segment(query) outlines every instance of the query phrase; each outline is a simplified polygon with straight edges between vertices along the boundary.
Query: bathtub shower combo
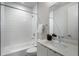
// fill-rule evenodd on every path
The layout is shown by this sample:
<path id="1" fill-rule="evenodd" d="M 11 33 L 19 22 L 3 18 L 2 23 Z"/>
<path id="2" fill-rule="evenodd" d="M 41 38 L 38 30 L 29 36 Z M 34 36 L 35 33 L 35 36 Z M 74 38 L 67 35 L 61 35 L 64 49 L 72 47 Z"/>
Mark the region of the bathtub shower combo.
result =
<path id="1" fill-rule="evenodd" d="M 34 2 L 24 2 L 24 4 L 20 2 L 1 2 L 0 6 L 1 8 L 1 55 L 6 55 L 4 56 L 9 55 L 9 56 L 12 55 L 17 55 L 15 56 L 22 55 L 29 55 L 29 56 L 31 55 L 34 56 L 32 55 L 36 56 L 37 54 L 37 48 L 36 44 L 37 45 L 35 41 L 37 40 L 37 4 L 36 2 L 32 3 Z"/>

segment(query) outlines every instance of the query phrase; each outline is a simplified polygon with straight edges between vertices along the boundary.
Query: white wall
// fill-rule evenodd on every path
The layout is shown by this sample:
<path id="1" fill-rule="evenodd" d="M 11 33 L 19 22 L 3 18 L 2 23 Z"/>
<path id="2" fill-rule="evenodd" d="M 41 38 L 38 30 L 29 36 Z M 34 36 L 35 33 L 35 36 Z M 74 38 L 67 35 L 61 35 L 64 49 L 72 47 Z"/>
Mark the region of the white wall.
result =
<path id="1" fill-rule="evenodd" d="M 21 46 L 21 48 L 25 46 L 26 45 L 22 46 L 20 45 L 26 44 L 32 40 L 32 14 L 19 10 L 4 6 L 1 6 L 1 19 L 2 17 L 1 22 L 1 40 L 2 54 L 7 53 L 5 54 L 10 53 L 6 50 L 9 50 L 18 49 L 18 46 Z M 11 49 L 7 49 L 5 48 L 10 48 L 11 46 Z M 19 5 L 18 5 L 19 7 L 21 6 Z M 25 9 L 28 10 L 28 8 Z M 5 53 L 4 51 L 5 49 Z"/>
<path id="2" fill-rule="evenodd" d="M 37 40 L 37 5 L 35 5 L 33 9 L 34 14 L 32 14 L 32 39 L 33 37 L 32 41 L 33 39 L 33 44 L 38 45 L 36 44 L 35 44 Z"/>
<path id="3" fill-rule="evenodd" d="M 39 21 L 38 19 L 38 25 L 39 23 L 42 24 L 48 24 L 49 20 L 48 21 L 49 16 L 48 18 L 49 14 L 49 7 L 47 3 L 45 2 L 39 2 L 38 5 L 38 17 Z"/>
<path id="4" fill-rule="evenodd" d="M 36 33 L 37 31 L 37 4 L 33 9 L 34 14 L 32 14 L 32 34 Z"/>
<path id="5" fill-rule="evenodd" d="M 46 27 L 48 28 L 45 30 L 48 30 L 44 33 L 42 33 L 43 39 L 46 39 L 46 36 L 49 30 L 48 26 L 49 28 L 49 6 L 47 2 L 39 2 L 37 8 L 38 17 L 38 21 L 37 21 L 39 26 L 39 24 L 47 25 L 46 24 L 48 25 Z M 39 38 L 38 37 L 38 39 L 39 39 Z"/>
<path id="6" fill-rule="evenodd" d="M 50 16 L 49 14 L 49 33 L 52 34 L 53 34 L 53 10 L 49 12 Z"/>

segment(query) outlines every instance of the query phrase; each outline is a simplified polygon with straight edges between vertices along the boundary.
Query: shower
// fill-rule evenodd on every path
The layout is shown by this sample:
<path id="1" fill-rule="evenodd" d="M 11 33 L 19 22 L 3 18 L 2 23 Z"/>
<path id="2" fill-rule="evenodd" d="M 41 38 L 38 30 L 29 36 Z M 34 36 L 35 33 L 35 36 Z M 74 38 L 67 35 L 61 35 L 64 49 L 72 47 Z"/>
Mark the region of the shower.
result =
<path id="1" fill-rule="evenodd" d="M 36 33 L 37 23 L 37 12 L 36 14 L 37 10 L 36 8 L 37 8 L 35 1 L 34 3 L 32 2 L 27 2 L 29 3 L 25 2 L 23 3 L 17 2 L 1 2 L 0 7 L 1 5 L 1 55 L 6 55 L 16 52 L 26 49 L 27 49 L 33 46 L 32 44 L 33 42 L 32 37 L 34 32 L 35 34 L 36 36 L 36 34 L 35 31 Z"/>

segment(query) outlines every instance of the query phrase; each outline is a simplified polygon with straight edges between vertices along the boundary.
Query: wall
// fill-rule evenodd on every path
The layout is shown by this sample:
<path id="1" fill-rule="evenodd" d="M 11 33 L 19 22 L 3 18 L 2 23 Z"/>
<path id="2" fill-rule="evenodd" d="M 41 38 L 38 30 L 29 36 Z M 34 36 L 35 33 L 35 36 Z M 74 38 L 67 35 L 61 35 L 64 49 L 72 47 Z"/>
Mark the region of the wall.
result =
<path id="1" fill-rule="evenodd" d="M 46 25 L 47 24 L 47 26 L 46 27 L 48 28 L 46 30 L 48 30 L 44 33 L 42 33 L 43 39 L 46 39 L 46 36 L 49 30 L 48 27 L 49 27 L 49 6 L 47 2 L 39 2 L 37 8 L 38 17 L 38 21 L 37 21 L 39 26 L 39 24 L 41 24 Z M 38 37 L 38 39 L 39 39 L 39 38 Z"/>
<path id="2" fill-rule="evenodd" d="M 64 35 L 67 39 L 68 35 L 71 35 L 70 39 L 73 39 L 71 41 L 76 44 L 78 44 L 78 4 L 76 3 L 68 3 L 70 4 L 62 5 L 60 6 L 62 7 L 59 7 L 53 10 L 53 16 L 54 14 L 53 18 L 54 16 L 53 23 L 54 23 L 53 26 L 54 24 L 53 29 L 54 31 L 53 32 L 60 36 L 63 36 Z M 68 41 L 70 41 L 69 38 Z"/>
<path id="3" fill-rule="evenodd" d="M 48 24 L 49 19 L 48 21 L 49 11 L 49 7 L 47 3 L 45 2 L 39 2 L 38 5 L 38 12 L 37 10 L 38 14 L 38 20 L 39 18 L 38 23 L 43 24 Z"/>
<path id="4" fill-rule="evenodd" d="M 27 12 L 12 8 L 5 6 L 2 5 L 1 8 L 1 18 L 2 16 L 1 21 L 1 40 L 2 52 L 1 50 L 2 54 L 2 55 L 10 53 L 11 51 L 21 49 L 25 47 L 26 49 L 26 46 L 29 46 L 27 45 L 30 41 L 31 43 L 32 37 L 32 14 L 31 14 Z M 17 6 L 25 9 L 23 10 L 28 10 L 28 8 L 24 8 L 24 5 L 23 7 L 19 5 Z M 13 5 L 17 8 L 16 4 L 10 4 Z"/>
<path id="5" fill-rule="evenodd" d="M 52 36 L 53 32 L 53 10 L 51 11 L 50 9 L 50 11 L 49 15 L 50 13 L 49 18 L 49 32 Z"/>
<path id="6" fill-rule="evenodd" d="M 37 45 L 36 43 L 37 39 L 37 4 L 36 4 L 33 9 L 34 14 L 32 14 L 32 39 L 34 44 Z"/>

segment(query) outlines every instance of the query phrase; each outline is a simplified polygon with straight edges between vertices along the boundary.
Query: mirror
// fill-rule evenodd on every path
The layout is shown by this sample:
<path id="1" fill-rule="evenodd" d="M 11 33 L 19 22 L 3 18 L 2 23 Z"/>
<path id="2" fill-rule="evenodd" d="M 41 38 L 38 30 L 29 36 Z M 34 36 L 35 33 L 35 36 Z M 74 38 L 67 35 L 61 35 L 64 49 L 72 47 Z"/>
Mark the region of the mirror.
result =
<path id="1" fill-rule="evenodd" d="M 58 2 L 56 3 L 50 7 L 49 21 L 49 33 L 52 34 L 54 33 L 59 36 L 64 38 L 66 38 L 62 40 L 66 40 L 65 39 L 69 41 L 69 40 L 73 42 L 76 44 L 78 44 L 78 3 L 76 2 L 70 2 L 72 3 L 68 2 Z M 70 39 L 71 39 L 72 40 L 70 40 Z"/>

